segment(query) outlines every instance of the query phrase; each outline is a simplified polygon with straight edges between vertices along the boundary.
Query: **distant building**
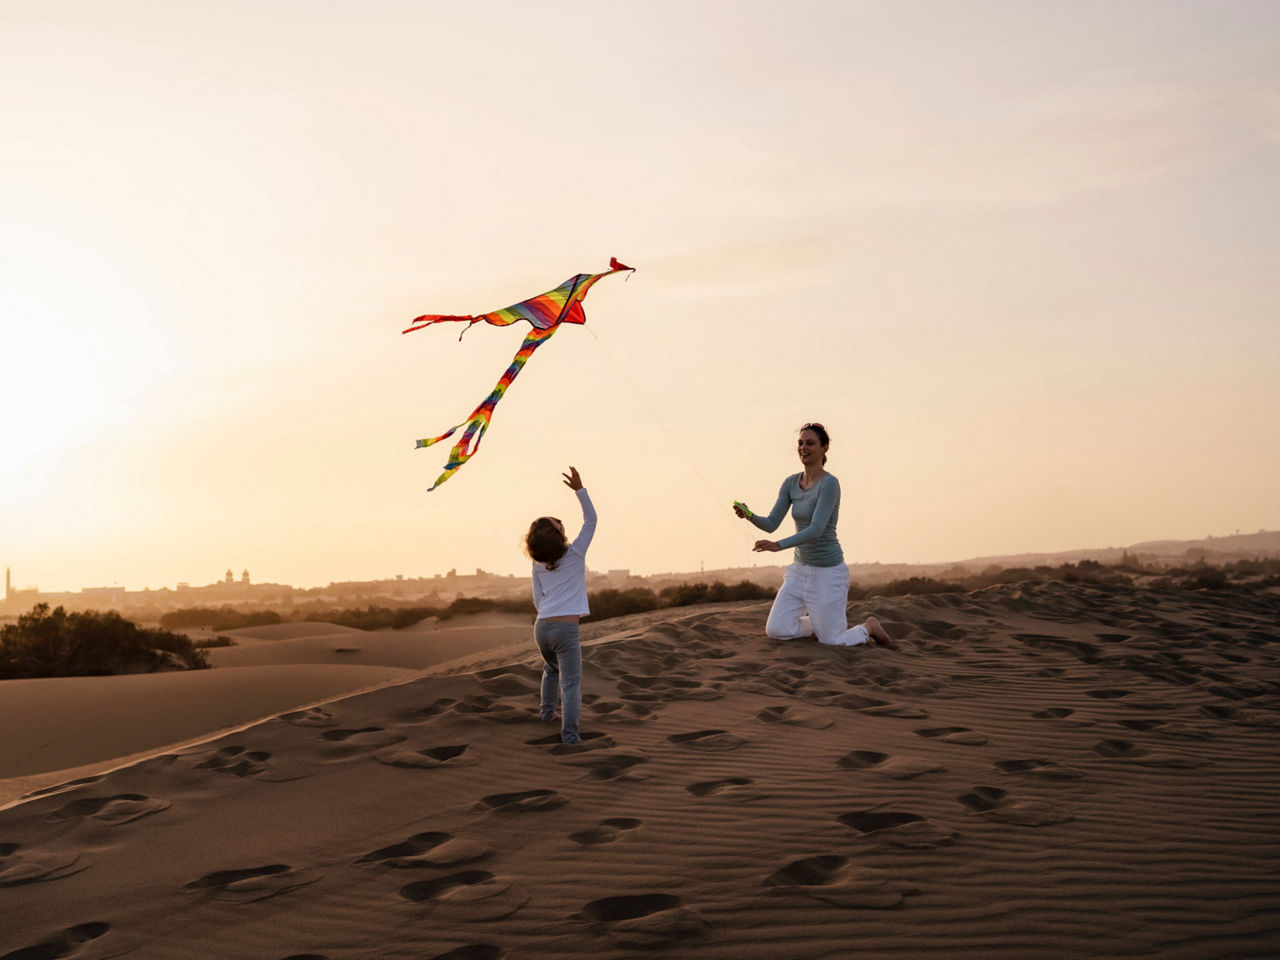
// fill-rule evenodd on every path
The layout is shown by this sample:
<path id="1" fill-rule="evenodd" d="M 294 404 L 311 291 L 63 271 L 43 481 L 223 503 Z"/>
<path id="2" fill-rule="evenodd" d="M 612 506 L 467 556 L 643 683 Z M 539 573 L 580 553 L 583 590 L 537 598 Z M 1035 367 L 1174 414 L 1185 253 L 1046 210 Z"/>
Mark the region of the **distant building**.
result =
<path id="1" fill-rule="evenodd" d="M 234 584 L 234 575 L 232 570 L 228 568 L 225 573 L 224 583 L 229 584 Z"/>
<path id="2" fill-rule="evenodd" d="M 250 585 L 250 575 L 247 569 L 242 572 L 241 581 L 242 585 Z"/>

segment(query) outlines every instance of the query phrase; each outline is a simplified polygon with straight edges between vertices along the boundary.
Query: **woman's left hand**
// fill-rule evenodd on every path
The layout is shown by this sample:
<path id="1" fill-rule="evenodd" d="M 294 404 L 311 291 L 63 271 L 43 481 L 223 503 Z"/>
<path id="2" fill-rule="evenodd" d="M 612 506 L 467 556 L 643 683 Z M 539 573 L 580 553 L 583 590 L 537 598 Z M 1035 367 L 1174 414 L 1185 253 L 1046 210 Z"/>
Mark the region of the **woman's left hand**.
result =
<path id="1" fill-rule="evenodd" d="M 777 542 L 768 540 L 758 540 L 754 545 L 753 552 L 779 552 L 781 549 Z"/>

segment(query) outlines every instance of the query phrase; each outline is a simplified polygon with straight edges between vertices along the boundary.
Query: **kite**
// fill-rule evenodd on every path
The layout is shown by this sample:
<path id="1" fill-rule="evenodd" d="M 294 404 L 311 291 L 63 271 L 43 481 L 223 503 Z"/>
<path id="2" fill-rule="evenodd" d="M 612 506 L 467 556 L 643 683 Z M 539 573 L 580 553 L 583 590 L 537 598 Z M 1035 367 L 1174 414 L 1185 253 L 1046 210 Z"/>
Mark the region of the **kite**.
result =
<path id="1" fill-rule="evenodd" d="M 534 351 L 553 336 L 561 323 L 585 324 L 585 315 L 582 302 L 591 286 L 599 280 L 618 272 L 635 270 L 611 258 L 608 270 L 597 274 L 578 274 L 551 291 L 513 305 L 478 316 L 444 315 L 425 315 L 417 317 L 402 333 L 412 332 L 440 322 L 467 322 L 463 335 L 474 324 L 481 321 L 498 326 L 506 326 L 521 320 L 527 321 L 534 327 L 526 336 L 511 363 L 488 396 L 466 419 L 439 436 L 417 440 L 415 448 L 428 447 L 448 438 L 461 428 L 466 429 L 451 449 L 445 469 L 429 490 L 434 490 L 448 479 L 478 450 L 482 436 L 487 429 L 494 409 Z"/>

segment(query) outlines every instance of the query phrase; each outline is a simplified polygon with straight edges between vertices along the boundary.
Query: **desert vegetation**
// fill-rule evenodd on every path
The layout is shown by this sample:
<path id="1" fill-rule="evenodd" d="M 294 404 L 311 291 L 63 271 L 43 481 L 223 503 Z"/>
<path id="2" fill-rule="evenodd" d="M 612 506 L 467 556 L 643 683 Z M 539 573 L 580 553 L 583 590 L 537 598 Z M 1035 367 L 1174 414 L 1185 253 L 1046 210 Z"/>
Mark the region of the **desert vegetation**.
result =
<path id="1" fill-rule="evenodd" d="M 38 604 L 29 613 L 19 616 L 16 622 L 0 627 L 0 679 L 103 675 L 156 671 L 166 669 L 200 669 L 209 666 L 204 656 L 186 636 L 161 629 L 141 628 L 112 611 L 66 612 L 61 606 L 51 610 L 47 604 Z"/>

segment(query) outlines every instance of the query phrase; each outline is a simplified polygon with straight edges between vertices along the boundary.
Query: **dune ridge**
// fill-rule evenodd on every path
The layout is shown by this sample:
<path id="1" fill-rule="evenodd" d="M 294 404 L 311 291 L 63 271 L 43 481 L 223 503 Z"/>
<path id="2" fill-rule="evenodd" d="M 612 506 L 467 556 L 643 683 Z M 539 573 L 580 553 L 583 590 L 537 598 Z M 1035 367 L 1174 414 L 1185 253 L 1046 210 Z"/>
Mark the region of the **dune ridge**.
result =
<path id="1" fill-rule="evenodd" d="M 1176 959 L 1273 956 L 1280 929 L 1280 773 L 1274 760 L 1280 727 L 1280 599 L 1271 594 L 1149 592 L 1054 583 L 852 604 L 853 617 L 874 611 L 899 640 L 899 649 L 836 649 L 763 637 L 768 604 L 745 604 L 593 625 L 587 631 L 583 746 L 567 747 L 536 717 L 537 653 L 485 653 L 406 682 L 282 714 L 222 737 L 38 795 L 0 812 L 0 914 L 18 919 L 0 931 L 0 956 L 310 958 L 692 957 L 741 958 L 1158 956 Z"/>

